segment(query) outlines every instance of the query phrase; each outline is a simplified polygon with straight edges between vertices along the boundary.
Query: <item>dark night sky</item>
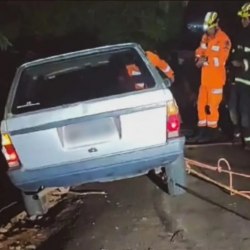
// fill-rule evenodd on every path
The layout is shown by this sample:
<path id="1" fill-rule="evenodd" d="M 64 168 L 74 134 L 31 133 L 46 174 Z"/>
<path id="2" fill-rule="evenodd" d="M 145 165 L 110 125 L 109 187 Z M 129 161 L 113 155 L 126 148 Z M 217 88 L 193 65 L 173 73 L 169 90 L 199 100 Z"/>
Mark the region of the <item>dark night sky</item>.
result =
<path id="1" fill-rule="evenodd" d="M 189 23 L 199 23 L 201 24 L 207 11 L 216 11 L 219 13 L 220 21 L 220 25 L 223 30 L 229 35 L 232 41 L 233 41 L 235 37 L 240 26 L 240 19 L 237 15 L 237 12 L 240 8 L 246 1 L 190 1 L 188 7 L 186 14 L 185 12 L 184 24 L 183 41 L 182 46 L 186 49 L 194 49 L 199 41 L 203 31 L 200 31 L 192 32 L 186 28 Z"/>

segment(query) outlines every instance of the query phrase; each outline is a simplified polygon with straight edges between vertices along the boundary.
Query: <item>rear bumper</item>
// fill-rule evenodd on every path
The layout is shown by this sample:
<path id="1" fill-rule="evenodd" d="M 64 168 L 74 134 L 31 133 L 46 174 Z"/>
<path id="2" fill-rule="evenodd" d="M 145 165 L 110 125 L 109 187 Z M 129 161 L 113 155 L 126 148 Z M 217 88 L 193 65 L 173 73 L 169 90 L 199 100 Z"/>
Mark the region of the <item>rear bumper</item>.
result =
<path id="1" fill-rule="evenodd" d="M 163 165 L 168 164 L 176 160 L 178 156 L 183 155 L 184 143 L 184 138 L 177 138 L 179 139 L 170 140 L 164 145 L 151 148 L 143 149 L 132 152 L 87 161 L 64 165 L 50 167 L 34 170 L 13 170 L 8 173 L 14 185 L 23 190 L 28 191 L 37 191 L 41 186 L 48 187 L 74 186 L 86 183 L 97 182 L 105 182 L 128 178 L 146 174 L 149 171 L 154 168 Z"/>

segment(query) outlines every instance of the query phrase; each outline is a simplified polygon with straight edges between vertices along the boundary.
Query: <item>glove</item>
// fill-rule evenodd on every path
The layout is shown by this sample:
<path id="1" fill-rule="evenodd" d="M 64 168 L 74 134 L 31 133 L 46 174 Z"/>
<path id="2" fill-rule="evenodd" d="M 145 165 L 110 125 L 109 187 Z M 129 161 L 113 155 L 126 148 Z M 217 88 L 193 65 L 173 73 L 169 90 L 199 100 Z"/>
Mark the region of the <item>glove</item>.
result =
<path id="1" fill-rule="evenodd" d="M 203 63 L 207 62 L 207 58 L 205 57 L 200 57 L 202 58 L 198 58 L 196 61 L 196 67 L 200 68 L 205 64 Z"/>
<path id="2" fill-rule="evenodd" d="M 234 67 L 243 67 L 244 65 L 242 61 L 236 60 L 234 60 L 231 62 Z"/>

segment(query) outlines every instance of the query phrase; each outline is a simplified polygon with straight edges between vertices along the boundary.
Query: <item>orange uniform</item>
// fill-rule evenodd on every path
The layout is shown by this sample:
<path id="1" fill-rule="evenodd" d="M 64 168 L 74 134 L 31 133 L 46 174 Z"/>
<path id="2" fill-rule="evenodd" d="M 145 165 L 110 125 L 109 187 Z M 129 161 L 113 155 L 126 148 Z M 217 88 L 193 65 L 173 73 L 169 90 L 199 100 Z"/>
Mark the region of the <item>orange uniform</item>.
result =
<path id="1" fill-rule="evenodd" d="M 219 116 L 219 111 L 218 113 L 219 106 L 222 100 L 223 92 L 223 87 L 226 81 L 226 72 L 225 65 L 228 58 L 231 47 L 231 42 L 229 38 L 219 27 L 214 36 L 209 36 L 206 34 L 203 35 L 199 48 L 196 51 L 196 59 L 202 58 L 206 58 L 206 60 L 202 66 L 201 79 L 201 83 L 199 91 L 198 104 L 198 119 L 199 117 L 198 126 L 201 127 L 206 127 L 216 128 L 218 124 Z M 209 108 L 209 114 L 206 113 L 206 106 L 210 107 Z"/>
<path id="2" fill-rule="evenodd" d="M 134 64 L 129 64 L 131 65 L 127 65 L 126 67 L 128 74 L 130 77 L 139 76 L 141 75 L 141 72 L 138 66 Z M 134 86 L 135 90 L 145 89 L 146 87 L 145 83 L 141 82 L 137 82 L 139 83 L 135 83 Z"/>
<path id="3" fill-rule="evenodd" d="M 165 60 L 160 59 L 160 57 L 152 52 L 148 51 L 147 50 L 146 55 L 148 59 L 155 67 L 160 69 L 167 77 L 173 81 L 174 81 L 174 72 L 169 65 Z M 134 64 L 131 64 L 126 66 L 128 74 L 131 78 L 133 76 L 137 76 L 141 75 L 141 72 L 138 66 Z M 143 89 L 147 86 L 144 85 L 144 83 L 137 83 L 136 82 L 135 87 L 136 90 Z"/>
<path id="4" fill-rule="evenodd" d="M 160 58 L 157 54 L 154 54 L 154 53 L 150 51 L 146 51 L 146 55 L 148 59 L 155 67 L 160 69 L 167 77 L 173 81 L 174 81 L 174 72 L 171 68 L 169 64 L 164 60 Z"/>

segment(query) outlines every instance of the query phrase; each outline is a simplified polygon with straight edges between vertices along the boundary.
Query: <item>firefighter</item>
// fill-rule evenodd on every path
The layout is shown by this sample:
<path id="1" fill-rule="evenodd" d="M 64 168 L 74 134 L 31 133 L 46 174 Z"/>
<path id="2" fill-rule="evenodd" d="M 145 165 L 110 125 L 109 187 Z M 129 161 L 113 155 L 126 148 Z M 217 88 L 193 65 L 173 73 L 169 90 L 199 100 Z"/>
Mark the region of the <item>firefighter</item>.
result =
<path id="1" fill-rule="evenodd" d="M 231 41 L 225 32 L 223 32 L 219 26 L 219 20 L 217 12 L 208 12 L 205 16 L 203 27 L 205 33 L 202 37 L 200 45 L 195 52 L 195 58 L 196 66 L 201 69 L 201 82 L 199 90 L 197 106 L 198 112 L 198 133 L 192 140 L 196 142 L 208 142 L 215 139 L 218 135 L 219 106 L 222 100 L 223 94 L 223 87 L 226 81 L 226 72 L 225 65 L 228 58 L 231 47 Z"/>
<path id="2" fill-rule="evenodd" d="M 161 72 L 163 72 L 166 77 L 170 79 L 172 83 L 173 83 L 175 79 L 174 74 L 174 72 L 168 63 L 164 60 L 160 58 L 157 54 L 150 51 L 146 51 L 146 55 L 148 59 L 151 63 L 153 65 L 157 68 L 161 70 Z"/>
<path id="3" fill-rule="evenodd" d="M 250 2 L 244 4 L 238 14 L 241 19 L 241 21 L 243 28 L 240 32 L 236 43 L 234 46 L 231 57 L 231 62 L 235 72 L 235 77 L 232 86 L 231 90 L 231 94 L 229 102 L 229 106 L 230 116 L 234 126 L 234 141 L 239 142 L 243 138 L 244 145 L 246 150 L 250 150 L 250 67 L 250 6 Z"/>
<path id="4" fill-rule="evenodd" d="M 175 79 L 174 76 L 174 72 L 170 66 L 166 61 L 162 59 L 155 53 L 150 51 L 146 51 L 145 54 L 147 58 L 151 63 L 154 66 L 162 72 L 166 77 L 170 79 L 171 83 L 173 83 Z M 126 65 L 129 76 L 136 76 L 141 75 L 141 73 L 137 65 L 134 64 Z M 145 87 L 142 83 L 140 84 L 136 84 L 135 88 L 138 89 L 144 88 Z"/>

